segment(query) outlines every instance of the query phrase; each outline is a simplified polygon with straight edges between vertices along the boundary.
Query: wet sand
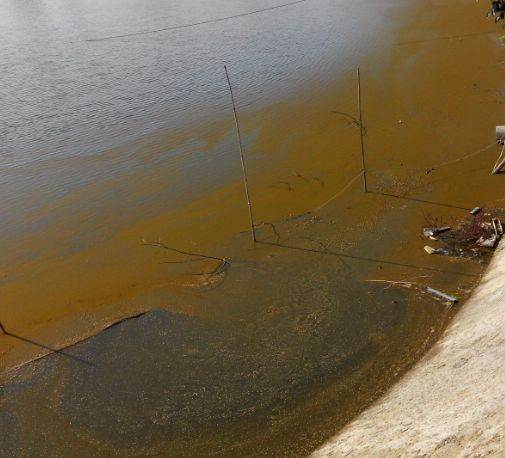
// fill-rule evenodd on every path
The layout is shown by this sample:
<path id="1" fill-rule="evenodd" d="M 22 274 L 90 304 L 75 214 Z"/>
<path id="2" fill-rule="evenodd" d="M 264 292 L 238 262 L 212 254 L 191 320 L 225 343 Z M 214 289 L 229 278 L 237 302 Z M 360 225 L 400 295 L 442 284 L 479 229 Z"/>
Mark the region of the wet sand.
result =
<path id="1" fill-rule="evenodd" d="M 331 92 L 307 89 L 314 103 L 307 105 L 305 93 L 241 118 L 249 155 L 256 157 L 250 169 L 256 220 L 274 223 L 278 236 L 265 224 L 257 232 L 262 243 L 253 248 L 247 232 L 247 216 L 240 179 L 231 181 L 200 198 L 183 197 L 179 206 L 161 213 L 168 178 L 161 162 L 157 175 L 131 177 L 124 192 L 152 195 L 152 213 L 137 221 L 126 205 L 122 221 L 104 218 L 95 243 L 76 252 L 71 250 L 14 267 L 3 276 L 3 299 L 11 311 L 17 301 L 34 305 L 9 315 L 9 331 L 58 348 L 97 332 L 108 323 L 141 311 L 161 309 L 111 329 L 66 351 L 93 366 L 57 354 L 15 372 L 5 370 L 46 352 L 7 336 L 1 336 L 3 381 L 2 426 L 13 431 L 5 445 L 27 456 L 43 447 L 85 455 L 158 455 L 168 451 L 181 455 L 303 455 L 314 449 L 397 380 L 440 335 L 453 313 L 431 298 L 371 285 L 363 280 L 409 278 L 456 295 L 464 302 L 485 267 L 477 262 L 426 256 L 419 233 L 430 214 L 446 222 L 462 220 L 473 206 L 500 206 L 500 176 L 490 178 L 489 171 L 497 153 L 496 147 L 459 161 L 491 144 L 501 111 L 499 52 L 492 24 L 482 18 L 485 6 L 427 2 L 412 16 L 412 6 L 392 10 L 402 25 L 389 52 L 371 56 L 362 66 L 368 171 L 371 192 L 364 194 L 359 180 L 352 181 L 360 172 L 359 139 L 356 126 L 334 111 L 356 113 L 355 73 L 337 82 Z M 186 259 L 160 248 L 142 245 L 142 240 L 161 241 L 180 249 L 230 258 L 231 268 L 217 276 L 208 275 L 216 266 L 214 262 L 163 264 Z M 75 224 L 88 225 L 91 216 L 78 202 L 94 201 L 105 188 L 118 184 L 111 181 L 88 186 L 86 192 L 66 197 L 76 204 Z M 198 139 L 205 146 L 202 160 L 212 160 L 209 154 L 230 140 L 230 121 L 225 119 L 213 136 Z M 197 128 L 174 138 L 165 133 L 150 139 L 154 162 L 159 144 L 182 147 L 197 136 Z M 47 246 L 56 246 L 62 229 L 53 223 L 43 231 Z M 28 289 L 15 280 L 43 272 L 44 281 Z M 175 181 L 189 172 L 182 164 Z M 117 150 L 101 160 L 113 163 Z M 229 174 L 239 176 L 239 168 L 232 166 Z M 317 210 L 342 189 L 341 195 Z M 39 419 L 33 420 L 33 405 Z"/>

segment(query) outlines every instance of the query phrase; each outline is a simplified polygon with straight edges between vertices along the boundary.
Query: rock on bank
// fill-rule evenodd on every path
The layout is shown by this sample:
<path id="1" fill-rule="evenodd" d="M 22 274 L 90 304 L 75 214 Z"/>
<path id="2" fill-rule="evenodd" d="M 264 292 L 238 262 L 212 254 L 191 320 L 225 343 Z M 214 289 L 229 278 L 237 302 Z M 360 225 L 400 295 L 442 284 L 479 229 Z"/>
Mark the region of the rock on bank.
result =
<path id="1" fill-rule="evenodd" d="M 486 274 L 481 282 L 442 338 L 410 372 L 387 394 L 369 409 L 364 412 L 320 449 L 312 457 L 407 457 L 420 456 L 443 457 L 484 456 L 505 456 L 505 242 L 497 250 Z"/>

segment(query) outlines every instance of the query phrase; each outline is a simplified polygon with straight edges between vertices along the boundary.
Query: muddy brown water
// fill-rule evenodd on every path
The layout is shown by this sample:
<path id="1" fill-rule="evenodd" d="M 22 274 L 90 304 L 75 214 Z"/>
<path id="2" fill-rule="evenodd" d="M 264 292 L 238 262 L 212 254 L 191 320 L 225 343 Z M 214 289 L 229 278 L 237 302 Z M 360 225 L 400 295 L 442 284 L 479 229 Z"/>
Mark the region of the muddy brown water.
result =
<path id="1" fill-rule="evenodd" d="M 247 231 L 247 215 L 238 165 L 221 165 L 235 159 L 232 118 L 217 116 L 209 130 L 197 124 L 153 133 L 98 155 L 78 158 L 84 174 L 109 169 L 128 153 L 140 152 L 142 167 L 90 181 L 86 186 L 33 208 L 23 216 L 26 227 L 38 225 L 40 234 L 20 232 L 6 248 L 6 258 L 15 259 L 21 246 L 29 253 L 4 269 L 2 279 L 2 321 L 12 334 L 56 348 L 80 341 L 58 354 L 12 369 L 48 352 L 13 336 L 1 336 L 2 396 L 0 402 L 0 453 L 9 456 L 306 456 L 390 386 L 436 340 L 455 311 L 426 295 L 369 282 L 376 279 L 413 281 L 443 290 L 465 301 L 486 264 L 425 255 L 420 233 L 427 219 L 436 217 L 449 223 L 464 219 L 473 206 L 499 206 L 503 203 L 501 177 L 489 173 L 498 151 L 492 146 L 495 125 L 501 124 L 501 52 L 492 23 L 484 19 L 485 5 L 449 2 L 389 3 L 385 11 L 384 43 L 360 62 L 363 77 L 369 193 L 363 193 L 360 175 L 359 136 L 355 125 L 337 112 L 356 113 L 356 79 L 352 68 L 321 85 L 307 84 L 264 106 L 243 107 L 241 121 L 245 135 L 256 221 L 266 222 L 257 229 L 260 242 L 254 247 Z M 196 259 L 143 243 L 163 241 L 182 250 L 229 258 L 229 268 L 211 276 L 219 261 Z M 68 157 L 36 165 L 49 176 L 72 165 Z M 218 167 L 215 183 L 193 171 L 198 161 L 211 170 Z M 87 339 L 110 323 L 141 312 L 148 312 Z M 224 150 L 230 152 L 221 163 L 213 156 Z M 32 165 L 16 172 L 29 178 Z"/>

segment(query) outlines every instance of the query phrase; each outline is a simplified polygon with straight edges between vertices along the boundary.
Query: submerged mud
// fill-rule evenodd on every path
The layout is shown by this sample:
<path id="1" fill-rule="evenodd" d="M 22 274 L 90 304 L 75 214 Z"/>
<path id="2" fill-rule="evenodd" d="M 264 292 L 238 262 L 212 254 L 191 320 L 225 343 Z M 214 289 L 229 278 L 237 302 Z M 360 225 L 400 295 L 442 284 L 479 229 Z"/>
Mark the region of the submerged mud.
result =
<path id="1" fill-rule="evenodd" d="M 247 228 L 247 215 L 230 120 L 217 120 L 211 132 L 194 125 L 177 135 L 166 131 L 82 163 L 91 170 L 105 168 L 135 151 L 147 168 L 102 179 L 32 212 L 28 219 L 44 226 L 41 238 L 20 238 L 17 243 L 37 247 L 39 257 L 21 260 L 0 276 L 6 328 L 13 333 L 57 349 L 100 331 L 112 322 L 140 312 L 149 311 L 65 350 L 74 358 L 57 353 L 14 371 L 18 364 L 49 352 L 32 344 L 2 335 L 0 433 L 9 436 L 0 446 L 15 456 L 47 456 L 51 451 L 78 456 L 184 455 L 189 456 L 299 456 L 312 451 L 390 386 L 436 340 L 455 311 L 432 298 L 366 280 L 408 280 L 455 295 L 462 303 L 478 280 L 484 266 L 471 260 L 429 256 L 423 251 L 422 227 L 433 217 L 462 219 L 473 206 L 499 206 L 501 178 L 488 176 L 496 153 L 492 148 L 494 125 L 499 123 L 501 98 L 498 62 L 487 22 L 477 20 L 483 6 L 450 3 L 419 8 L 412 23 L 413 6 L 393 5 L 389 13 L 402 28 L 391 32 L 396 44 L 387 43 L 362 64 L 366 157 L 369 192 L 363 194 L 360 176 L 359 134 L 351 115 L 356 109 L 354 72 L 320 88 L 312 86 L 266 108 L 241 111 L 259 242 L 253 246 Z M 205 194 L 200 188 L 197 162 L 212 170 L 220 164 L 215 153 L 224 151 L 225 170 Z M 229 267 L 215 276 L 216 259 L 198 259 L 152 246 L 152 242 L 228 260 Z M 175 169 L 165 161 L 175 150 L 188 152 Z M 446 20 L 457 4 L 458 16 L 449 24 Z"/>

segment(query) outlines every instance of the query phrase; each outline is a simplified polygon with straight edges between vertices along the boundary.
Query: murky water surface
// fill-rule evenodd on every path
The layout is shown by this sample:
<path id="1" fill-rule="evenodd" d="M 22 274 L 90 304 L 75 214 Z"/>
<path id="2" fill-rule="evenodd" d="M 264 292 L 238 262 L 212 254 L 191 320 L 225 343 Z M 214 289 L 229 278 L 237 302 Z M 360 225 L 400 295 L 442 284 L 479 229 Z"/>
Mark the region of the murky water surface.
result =
<path id="1" fill-rule="evenodd" d="M 269 1 L 99 2 L 87 0 L 69 6 L 56 1 L 3 1 L 0 10 L 4 71 L 0 76 L 1 111 L 0 187 L 3 198 L 0 247 L 1 321 L 11 334 L 1 338 L 0 456 L 163 456 L 299 456 L 309 453 L 397 379 L 434 342 L 454 312 L 429 296 L 369 280 L 411 280 L 421 287 L 428 285 L 465 299 L 478 279 L 484 264 L 426 255 L 420 229 L 433 217 L 453 225 L 477 205 L 502 206 L 501 179 L 488 175 L 497 151 L 492 147 L 494 126 L 501 123 L 500 55 L 491 23 L 482 18 L 486 5 L 463 5 L 456 1 L 409 3 L 393 1 L 370 3 L 311 0 L 234 19 L 114 39 L 87 41 L 234 16 L 277 5 Z M 223 63 L 227 63 L 235 90 L 244 139 L 258 239 L 256 246 L 251 241 Z M 369 193 L 362 192 L 356 100 L 355 66 L 362 69 Z M 88 339 L 112 322 L 146 312 Z M 21 364 L 76 342 L 60 352 L 26 365 Z"/>

